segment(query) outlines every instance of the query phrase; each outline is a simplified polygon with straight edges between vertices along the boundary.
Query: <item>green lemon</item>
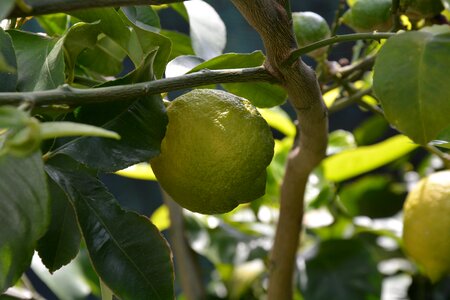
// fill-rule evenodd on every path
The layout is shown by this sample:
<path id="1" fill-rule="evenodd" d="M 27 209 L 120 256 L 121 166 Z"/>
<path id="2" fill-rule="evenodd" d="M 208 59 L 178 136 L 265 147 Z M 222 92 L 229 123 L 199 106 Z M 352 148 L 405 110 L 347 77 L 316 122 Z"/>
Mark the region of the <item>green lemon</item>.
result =
<path id="1" fill-rule="evenodd" d="M 346 11 L 342 18 L 342 22 L 357 32 L 386 31 L 387 31 L 391 28 L 393 23 L 392 21 L 391 10 L 392 0 L 356 0 L 350 9 Z"/>
<path id="2" fill-rule="evenodd" d="M 407 254 L 423 267 L 425 274 L 434 282 L 438 281 L 441 277 L 450 272 L 450 171 L 442 171 L 433 174 L 421 180 L 409 193 L 404 206 L 404 225 L 403 234 L 404 246 Z"/>
<path id="3" fill-rule="evenodd" d="M 181 96 L 170 103 L 167 108 L 168 122 L 166 133 L 161 145 L 161 154 L 150 162 L 156 177 L 165 191 L 177 202 L 183 207 L 192 211 L 207 214 L 224 213 L 230 211 L 240 204 L 251 201 L 260 197 L 265 193 L 266 169 L 273 156 L 274 142 L 270 128 L 253 105 L 247 100 L 223 91 L 206 89 L 197 89 Z"/>
<path id="4" fill-rule="evenodd" d="M 303 47 L 318 41 L 328 38 L 331 34 L 330 29 L 325 19 L 319 15 L 313 12 L 296 12 L 292 14 L 293 25 L 294 31 L 296 38 L 299 47 Z M 324 54 L 328 48 L 324 47 L 308 53 L 309 56 L 314 57 L 318 57 Z"/>

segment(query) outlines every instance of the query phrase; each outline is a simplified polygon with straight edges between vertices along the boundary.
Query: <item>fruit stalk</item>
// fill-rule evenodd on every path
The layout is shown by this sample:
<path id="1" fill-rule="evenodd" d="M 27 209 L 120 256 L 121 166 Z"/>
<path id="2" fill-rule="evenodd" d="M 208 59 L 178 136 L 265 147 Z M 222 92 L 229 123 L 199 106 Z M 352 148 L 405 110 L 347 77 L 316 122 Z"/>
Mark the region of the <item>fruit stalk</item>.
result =
<path id="1" fill-rule="evenodd" d="M 274 243 L 270 259 L 270 268 L 268 296 L 268 300 L 283 299 L 293 299 L 293 274 L 300 233 L 302 226 L 304 192 L 309 173 L 318 165 L 325 155 L 328 129 L 327 112 L 314 71 L 297 58 L 290 64 L 282 64 L 297 47 L 289 16 L 281 2 L 270 0 L 257 0 L 253 1 L 237 0 L 232 0 L 233 4 L 237 7 L 247 20 L 258 32 L 263 40 L 267 56 L 265 66 L 282 84 L 288 93 L 290 102 L 296 112 L 298 121 L 299 139 L 290 153 L 282 186 L 281 195 L 280 214 Z"/>

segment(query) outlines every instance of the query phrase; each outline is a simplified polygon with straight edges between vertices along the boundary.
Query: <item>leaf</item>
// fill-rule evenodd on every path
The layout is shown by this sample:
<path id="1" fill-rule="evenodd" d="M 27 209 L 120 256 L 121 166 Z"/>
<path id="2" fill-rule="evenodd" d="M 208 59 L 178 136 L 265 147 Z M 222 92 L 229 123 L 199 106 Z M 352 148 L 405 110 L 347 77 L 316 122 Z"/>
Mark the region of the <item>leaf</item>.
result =
<path id="1" fill-rule="evenodd" d="M 189 73 L 200 71 L 204 69 L 216 70 L 219 69 L 226 69 L 245 68 L 261 66 L 264 62 L 265 58 L 261 51 L 255 51 L 251 53 L 228 53 L 215 57 L 200 64 L 191 69 Z"/>
<path id="2" fill-rule="evenodd" d="M 126 168 L 115 172 L 115 174 L 126 177 L 135 179 L 146 180 L 156 181 L 156 178 L 153 172 L 149 163 L 139 163 Z"/>
<path id="3" fill-rule="evenodd" d="M 45 232 L 47 227 L 49 216 L 49 205 L 45 177 L 43 170 L 43 165 L 40 153 L 36 153 L 28 157 L 21 159 L 6 155 L 0 158 L 0 234 L 0 294 L 15 283 L 19 279 L 23 272 L 27 270 L 30 264 L 36 242 Z"/>
<path id="4" fill-rule="evenodd" d="M 401 210 L 406 194 L 405 190 L 394 183 L 392 179 L 386 176 L 378 175 L 373 175 L 369 176 L 366 176 L 356 181 L 342 187 L 339 193 L 339 200 L 350 216 L 367 216 L 371 218 L 385 218 L 390 217 L 397 213 Z"/>
<path id="5" fill-rule="evenodd" d="M 295 137 L 296 132 L 296 128 L 293 122 L 285 111 L 279 107 L 275 107 L 268 109 L 258 109 L 258 110 L 262 116 L 267 122 L 271 127 L 279 131 L 288 137 Z"/>
<path id="6" fill-rule="evenodd" d="M 69 26 L 70 17 L 66 14 L 62 13 L 58 13 L 54 14 L 38 16 L 34 17 L 49 36 L 63 36 Z"/>
<path id="7" fill-rule="evenodd" d="M 0 21 L 7 17 L 14 7 L 15 1 L 16 0 L 3 0 L 1 1 L 0 2 Z"/>
<path id="8" fill-rule="evenodd" d="M 104 283 L 119 297 L 123 299 L 174 299 L 173 282 L 173 271 L 170 251 L 167 243 L 153 224 L 146 218 L 131 212 L 124 211 L 99 180 L 82 171 L 63 170 L 48 164 L 46 171 L 66 193 L 75 206 L 77 216 L 93 265 Z"/>
<path id="9" fill-rule="evenodd" d="M 18 69 L 18 78 L 17 91 L 34 91 L 54 89 L 63 84 L 65 79 L 64 70 L 63 40 L 52 39 L 44 36 L 15 30 L 8 31 L 12 39 L 16 53 Z"/>
<path id="10" fill-rule="evenodd" d="M 450 60 L 448 54 L 450 50 L 450 28 L 445 25 L 442 26 L 434 26 L 424 31 L 406 32 L 395 36 L 389 39 L 380 50 L 374 68 L 374 90 L 382 105 L 388 120 L 399 130 L 416 142 L 423 145 L 436 138 L 437 134 L 450 124 L 450 89 L 444 87 L 450 86 Z"/>
<path id="11" fill-rule="evenodd" d="M 0 28 L 0 83 L 0 92 L 15 92 L 17 84 L 18 79 L 17 68 L 17 63 L 12 41 L 9 35 Z"/>
<path id="12" fill-rule="evenodd" d="M 198 65 L 203 63 L 204 61 L 203 59 L 196 56 L 190 55 L 183 55 L 177 57 L 169 62 L 166 67 L 165 74 L 166 78 L 169 78 L 183 75 L 190 72 L 190 71 Z"/>
<path id="13" fill-rule="evenodd" d="M 365 244 L 359 240 L 354 239 L 352 240 L 326 240 L 321 242 L 316 256 L 306 261 L 306 273 L 308 278 L 306 287 L 303 291 L 304 300 L 332 299 L 337 300 L 381 299 L 381 289 L 382 277 L 377 268 L 377 263 L 372 256 L 371 253 Z"/>
<path id="14" fill-rule="evenodd" d="M 355 149 L 347 150 L 327 158 L 321 163 L 324 169 L 325 177 L 329 180 L 337 182 L 349 179 L 362 174 L 373 170 L 397 159 L 419 147 L 406 137 L 401 135 L 397 135 L 377 144 L 370 146 L 362 146 Z"/>
<path id="15" fill-rule="evenodd" d="M 51 219 L 49 227 L 44 236 L 38 241 L 37 248 L 38 253 L 47 269 L 52 273 L 69 263 L 71 260 L 75 258 L 79 250 L 81 239 L 81 235 L 78 228 L 75 212 L 69 200 L 62 190 L 51 180 L 48 180 L 49 190 L 51 201 Z"/>
<path id="16" fill-rule="evenodd" d="M 167 205 L 162 204 L 164 205 L 159 206 L 153 213 L 150 218 L 151 222 L 161 231 L 165 230 L 169 228 L 171 223 L 170 220 L 170 214 Z"/>
<path id="17" fill-rule="evenodd" d="M 225 25 L 220 17 L 214 9 L 214 8 L 204 1 L 185 1 L 184 4 L 189 17 L 190 34 L 192 41 L 192 45 L 196 55 L 206 60 L 210 59 L 221 54 L 226 45 L 226 30 Z"/>
<path id="18" fill-rule="evenodd" d="M 169 60 L 171 60 L 181 55 L 194 55 L 194 50 L 192 49 L 191 40 L 189 36 L 179 32 L 166 30 L 162 30 L 161 29 L 160 34 L 168 38 L 172 43 L 171 54 L 170 52 Z"/>
<path id="19" fill-rule="evenodd" d="M 41 135 L 42 139 L 48 139 L 64 137 L 75 136 L 93 136 L 106 138 L 110 138 L 120 140 L 120 137 L 117 133 L 94 126 L 90 125 L 71 122 L 46 122 L 44 123 L 40 123 L 40 127 Z"/>
<path id="20" fill-rule="evenodd" d="M 247 99 L 252 102 L 253 105 L 260 108 L 265 108 L 272 107 L 280 105 L 284 103 L 287 97 L 287 93 L 282 87 L 278 85 L 265 82 L 251 82 L 247 83 L 232 83 L 222 84 L 223 87 L 228 91 L 234 94 L 242 97 Z"/>
<path id="21" fill-rule="evenodd" d="M 159 154 L 161 142 L 165 134 L 165 129 L 168 121 L 165 108 L 159 95 L 141 97 L 132 102 L 127 102 L 108 105 L 92 105 L 82 107 L 76 116 L 79 122 L 92 124 L 118 133 L 121 137 L 119 141 L 94 137 L 83 137 L 70 141 L 54 151 L 55 154 L 62 153 L 70 156 L 76 160 L 91 167 L 108 172 L 113 172 L 143 161 L 148 161 L 153 157 Z M 149 54 L 141 66 L 126 76 L 113 82 L 108 82 L 104 86 L 119 84 L 130 84 L 152 75 L 152 64 L 155 52 Z"/>
<path id="22" fill-rule="evenodd" d="M 145 30 L 149 31 L 158 32 L 161 26 L 158 14 L 153 10 L 151 6 L 130 6 L 128 7 L 122 7 L 121 9 L 127 18 L 134 24 L 138 27 Z"/>
<path id="23" fill-rule="evenodd" d="M 353 134 L 347 131 L 343 130 L 335 130 L 329 134 L 329 138 L 327 150 L 327 155 L 330 155 L 335 154 L 341 152 L 345 150 L 356 148 L 356 145 L 355 140 Z"/>
<path id="24" fill-rule="evenodd" d="M 366 145 L 374 143 L 382 137 L 386 132 L 389 128 L 389 124 L 383 116 L 375 115 L 368 118 L 353 131 L 354 136 L 356 141 L 358 145 Z"/>

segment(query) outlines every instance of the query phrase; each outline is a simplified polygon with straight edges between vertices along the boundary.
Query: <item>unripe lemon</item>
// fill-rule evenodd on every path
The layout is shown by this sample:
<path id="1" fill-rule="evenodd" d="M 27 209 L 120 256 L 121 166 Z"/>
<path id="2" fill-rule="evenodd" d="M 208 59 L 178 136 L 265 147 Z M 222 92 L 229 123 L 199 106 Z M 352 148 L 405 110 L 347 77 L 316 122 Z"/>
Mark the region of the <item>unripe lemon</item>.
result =
<path id="1" fill-rule="evenodd" d="M 319 15 L 313 12 L 296 12 L 292 14 L 292 18 L 294 31 L 298 45 L 299 47 L 303 47 L 318 41 L 328 38 L 331 34 L 330 29 L 325 19 Z M 326 52 L 326 47 L 318 49 L 306 54 L 312 57 L 318 57 L 322 55 Z"/>
<path id="2" fill-rule="evenodd" d="M 272 159 L 274 142 L 270 128 L 252 104 L 247 100 L 223 91 L 206 89 L 197 89 L 181 96 L 170 103 L 167 108 L 168 122 L 166 133 L 161 145 L 161 154 L 151 161 L 152 168 L 163 189 L 177 202 L 183 207 L 195 212 L 207 214 L 225 213 L 235 208 L 238 204 L 248 202 L 260 197 L 265 193 L 266 175 L 266 168 Z"/>
<path id="3" fill-rule="evenodd" d="M 441 277 L 450 272 L 450 171 L 442 171 L 430 175 L 419 182 L 409 193 L 404 206 L 404 225 L 403 234 L 404 246 L 407 253 L 412 258 L 424 269 L 425 274 L 434 282 L 440 279 Z"/>
<path id="4" fill-rule="evenodd" d="M 438 14 L 444 10 L 444 6 L 441 0 L 400 0 L 400 6 L 405 12 L 408 17 L 413 20 L 418 20 L 422 18 L 429 18 L 434 16 Z"/>
<path id="5" fill-rule="evenodd" d="M 386 31 L 388 31 L 393 25 L 391 12 L 392 0 L 356 0 L 350 9 L 343 15 L 342 19 L 343 23 L 350 27 L 357 32 Z"/>

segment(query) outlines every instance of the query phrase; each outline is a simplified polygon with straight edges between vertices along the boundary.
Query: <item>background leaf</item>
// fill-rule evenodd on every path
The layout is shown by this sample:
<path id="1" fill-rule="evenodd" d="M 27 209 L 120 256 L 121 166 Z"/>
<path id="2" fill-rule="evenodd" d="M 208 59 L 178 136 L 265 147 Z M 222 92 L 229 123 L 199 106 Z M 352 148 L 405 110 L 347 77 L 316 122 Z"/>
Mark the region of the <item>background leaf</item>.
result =
<path id="1" fill-rule="evenodd" d="M 158 14 L 153 10 L 151 6 L 129 6 L 121 8 L 121 9 L 129 20 L 133 22 L 137 26 L 142 29 L 149 31 L 159 32 L 161 26 Z"/>
<path id="2" fill-rule="evenodd" d="M 448 54 L 450 50 L 450 28 L 445 25 L 440 26 L 434 26 L 423 31 L 402 33 L 390 38 L 381 49 L 377 58 L 374 69 L 374 90 L 382 105 L 389 122 L 417 143 L 425 144 L 435 138 L 437 134 L 450 124 L 450 89 L 444 87 L 450 86 L 450 60 Z"/>
<path id="3" fill-rule="evenodd" d="M 305 300 L 320 300 L 324 299 L 345 300 L 376 299 L 380 299 L 381 293 L 381 275 L 377 269 L 377 263 L 364 243 L 359 240 L 354 239 L 352 240 L 326 240 L 320 243 L 317 255 L 311 259 L 306 261 L 307 284 L 303 294 Z"/>
<path id="4" fill-rule="evenodd" d="M 62 46 L 63 46 L 63 40 L 52 39 L 44 36 L 20 31 L 12 30 L 8 32 L 12 39 L 16 53 L 18 68 L 18 80 L 17 91 L 32 91 L 52 89 L 56 88 L 64 83 L 65 76 L 64 73 L 64 58 Z"/>
<path id="5" fill-rule="evenodd" d="M 322 161 L 322 165 L 324 169 L 325 176 L 328 180 L 335 181 L 341 181 L 349 179 L 353 177 L 373 170 L 395 160 L 417 148 L 419 146 L 411 141 L 406 137 L 401 135 L 397 135 L 377 144 L 370 146 L 362 146 L 355 149 L 348 150 L 329 157 Z"/>
<path id="6" fill-rule="evenodd" d="M 0 92 L 15 92 L 18 79 L 17 68 L 17 63 L 12 41 L 9 35 L 0 27 L 0 83 Z"/>
<path id="7" fill-rule="evenodd" d="M 214 9 L 207 3 L 203 1 L 187 1 L 183 3 L 189 16 L 190 36 L 192 40 L 192 46 L 197 56 L 207 60 L 219 55 L 220 55 L 225 47 L 226 41 L 226 30 L 225 25 L 220 17 Z"/>
<path id="8" fill-rule="evenodd" d="M 2 0 L 0 3 L 0 21 L 7 17 L 11 10 L 14 8 L 15 0 Z"/>
<path id="9" fill-rule="evenodd" d="M 31 156 L 21 159 L 6 155 L 0 158 L 0 228 L 5 229 L 0 231 L 0 294 L 15 283 L 30 264 L 36 242 L 44 233 L 47 227 L 49 216 L 49 204 L 43 165 L 40 153 L 36 153 Z"/>
<path id="10" fill-rule="evenodd" d="M 93 264 L 97 272 L 105 284 L 119 297 L 123 299 L 173 299 L 173 271 L 170 251 L 167 243 L 153 224 L 145 217 L 122 210 L 112 195 L 108 193 L 102 183 L 97 179 L 85 172 L 64 170 L 54 166 L 48 165 L 46 171 L 68 195 L 75 207 L 78 220 Z"/>
<path id="11" fill-rule="evenodd" d="M 51 180 L 49 178 L 48 183 L 51 202 L 51 219 L 49 227 L 44 236 L 38 241 L 37 250 L 42 261 L 48 270 L 52 273 L 70 262 L 77 254 L 79 250 L 81 239 L 81 235 L 79 231 L 74 210 L 69 200 L 62 190 Z"/>

